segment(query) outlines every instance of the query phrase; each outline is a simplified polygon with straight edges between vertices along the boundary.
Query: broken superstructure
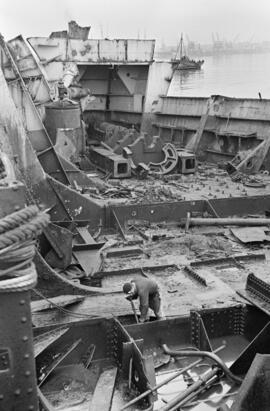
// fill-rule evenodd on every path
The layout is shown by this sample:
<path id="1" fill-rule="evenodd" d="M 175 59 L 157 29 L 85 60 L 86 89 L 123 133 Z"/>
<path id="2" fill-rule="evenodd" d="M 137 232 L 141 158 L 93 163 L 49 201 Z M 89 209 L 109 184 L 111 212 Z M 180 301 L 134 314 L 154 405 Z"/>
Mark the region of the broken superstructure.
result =
<path id="1" fill-rule="evenodd" d="M 62 405 L 71 410 L 75 392 L 77 402 L 93 409 L 119 411 L 143 398 L 150 409 L 175 410 L 184 405 L 192 404 L 203 393 L 202 404 L 210 409 L 230 406 L 236 394 L 236 386 L 247 372 L 257 352 L 268 354 L 268 323 L 270 304 L 267 264 L 268 258 L 270 193 L 269 189 L 269 100 L 233 99 L 217 95 L 206 99 L 169 96 L 174 80 L 170 62 L 154 62 L 154 40 L 110 39 L 88 40 L 89 27 L 81 28 L 72 21 L 67 32 L 55 32 L 48 38 L 31 38 L 26 41 L 21 35 L 6 43 L 1 36 L 0 105 L 0 172 L 1 218 L 29 204 L 39 204 L 50 216 L 50 222 L 41 235 L 34 259 L 38 274 L 38 283 L 32 292 L 32 312 L 38 385 L 44 388 L 38 394 L 43 408 L 50 410 Z M 167 320 L 139 325 L 134 323 L 131 309 L 121 293 L 121 284 L 128 279 L 141 276 L 157 279 L 162 292 Z M 204 371 L 189 361 L 181 361 L 183 394 L 173 399 L 173 386 L 164 394 L 160 393 L 160 366 L 172 373 L 181 351 L 169 349 L 168 344 L 174 348 L 193 347 L 185 354 L 189 358 L 195 350 L 198 356 L 207 358 Z M 12 352 L 3 352 L 3 377 L 12 375 Z M 237 411 L 246 400 L 242 390 L 232 409 Z M 256 357 L 252 367 L 264 370 L 262 359 Z M 109 386 L 105 399 L 102 394 L 107 380 Z M 25 397 L 21 410 L 29 405 Z M 227 340 L 226 349 L 220 339 Z M 214 390 L 218 382 L 219 396 Z"/>

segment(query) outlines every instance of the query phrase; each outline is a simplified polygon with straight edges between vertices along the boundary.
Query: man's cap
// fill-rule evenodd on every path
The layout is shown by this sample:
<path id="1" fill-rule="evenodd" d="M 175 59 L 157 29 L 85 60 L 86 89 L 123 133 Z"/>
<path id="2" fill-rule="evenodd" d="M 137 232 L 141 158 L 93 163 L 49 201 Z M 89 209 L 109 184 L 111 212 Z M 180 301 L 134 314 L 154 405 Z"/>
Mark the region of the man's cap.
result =
<path id="1" fill-rule="evenodd" d="M 129 283 L 125 283 L 123 286 L 123 291 L 126 295 L 127 294 L 132 290 L 132 285 L 129 281 Z"/>

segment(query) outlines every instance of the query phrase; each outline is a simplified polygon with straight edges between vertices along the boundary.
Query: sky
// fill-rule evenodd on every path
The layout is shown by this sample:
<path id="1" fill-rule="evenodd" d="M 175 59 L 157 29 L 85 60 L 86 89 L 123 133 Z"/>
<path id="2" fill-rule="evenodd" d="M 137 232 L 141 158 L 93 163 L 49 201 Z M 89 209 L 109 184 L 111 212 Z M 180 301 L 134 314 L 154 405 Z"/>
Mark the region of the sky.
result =
<path id="1" fill-rule="evenodd" d="M 68 21 L 76 20 L 79 25 L 84 26 L 90 25 L 91 29 L 89 37 L 94 38 L 106 37 L 111 38 L 152 38 L 157 39 L 159 43 L 163 41 L 168 44 L 178 44 L 181 31 L 192 40 L 202 43 L 212 43 L 212 33 L 218 33 L 220 39 L 243 41 L 252 41 L 256 42 L 264 40 L 270 41 L 270 0 L 259 0 L 255 1 L 245 0 L 0 0 L 0 31 L 6 41 L 20 34 L 26 37 L 37 36 L 49 36 L 50 32 L 66 29 Z"/>

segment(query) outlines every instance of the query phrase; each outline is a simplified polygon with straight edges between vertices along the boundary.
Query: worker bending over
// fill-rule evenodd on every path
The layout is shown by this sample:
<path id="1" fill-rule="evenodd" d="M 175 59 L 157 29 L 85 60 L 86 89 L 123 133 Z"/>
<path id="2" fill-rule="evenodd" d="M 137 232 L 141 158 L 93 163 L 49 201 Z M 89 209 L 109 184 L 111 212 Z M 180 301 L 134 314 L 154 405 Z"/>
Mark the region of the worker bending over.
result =
<path id="1" fill-rule="evenodd" d="M 149 320 L 148 308 L 151 308 L 154 312 L 157 319 L 165 319 L 165 318 L 162 312 L 161 303 L 161 299 L 158 284 L 153 280 L 146 278 L 139 278 L 123 285 L 123 292 L 127 295 L 126 299 L 131 300 L 139 298 L 140 306 L 140 322 L 142 323 Z"/>

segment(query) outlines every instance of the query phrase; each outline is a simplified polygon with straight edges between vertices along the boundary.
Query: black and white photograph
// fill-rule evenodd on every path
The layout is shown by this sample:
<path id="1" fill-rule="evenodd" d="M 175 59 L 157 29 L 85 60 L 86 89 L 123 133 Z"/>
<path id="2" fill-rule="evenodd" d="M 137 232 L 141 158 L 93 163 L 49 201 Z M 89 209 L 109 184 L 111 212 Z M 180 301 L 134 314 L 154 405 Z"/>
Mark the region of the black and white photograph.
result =
<path id="1" fill-rule="evenodd" d="M 270 37 L 270 0 L 67 0 L 0 0 L 0 411 L 270 411 Z"/>

